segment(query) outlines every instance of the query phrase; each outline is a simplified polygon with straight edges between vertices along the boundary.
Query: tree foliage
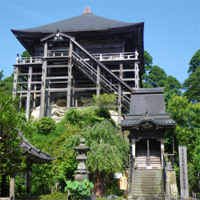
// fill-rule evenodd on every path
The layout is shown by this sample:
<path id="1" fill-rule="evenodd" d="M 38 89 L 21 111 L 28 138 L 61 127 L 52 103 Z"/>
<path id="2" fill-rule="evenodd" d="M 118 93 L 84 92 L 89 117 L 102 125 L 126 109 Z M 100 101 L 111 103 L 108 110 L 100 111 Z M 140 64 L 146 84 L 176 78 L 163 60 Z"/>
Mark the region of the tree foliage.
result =
<path id="1" fill-rule="evenodd" d="M 1 173 L 10 174 L 24 166 L 23 163 L 22 151 L 19 147 L 20 137 L 18 137 L 18 132 L 17 128 L 21 127 L 20 126 L 19 123 L 20 119 L 19 121 L 20 116 L 19 116 L 17 111 L 18 107 L 18 100 L 8 96 L 4 94 L 1 94 L 0 99 L 0 138 L 1 136 L 0 145 L 0 169 Z"/>
<path id="2" fill-rule="evenodd" d="M 170 144 L 173 137 L 175 138 L 175 152 L 177 159 L 178 157 L 178 145 L 187 145 L 188 162 L 190 167 L 189 174 L 190 172 L 189 177 L 195 177 L 196 180 L 198 176 L 195 176 L 195 173 L 199 172 L 200 168 L 200 113 L 200 103 L 195 103 L 189 102 L 189 101 L 186 97 L 180 96 L 175 96 L 169 101 L 168 110 L 169 113 L 172 113 L 171 117 L 175 120 L 176 124 L 176 128 L 175 128 L 174 132 L 168 132 L 168 137 L 165 141 L 168 146 Z M 198 185 L 198 181 L 192 182 L 195 180 L 189 179 L 189 180 L 190 189 L 196 190 L 197 192 Z M 177 161 L 177 166 L 178 164 L 178 159 Z"/>
<path id="3" fill-rule="evenodd" d="M 195 101 L 200 102 L 200 48 L 194 55 L 191 60 L 190 59 L 188 74 L 189 72 L 189 77 L 184 81 L 183 86 L 185 90 L 184 96 L 185 94 L 190 101 L 197 102 Z"/>
<path id="4" fill-rule="evenodd" d="M 0 75 L 0 91 L 1 95 L 2 93 L 6 94 L 10 96 L 12 95 L 13 87 L 14 74 L 12 73 L 10 77 L 7 77 L 2 80 L 1 80 L 3 76 L 3 71 L 1 71 L 2 73 Z"/>

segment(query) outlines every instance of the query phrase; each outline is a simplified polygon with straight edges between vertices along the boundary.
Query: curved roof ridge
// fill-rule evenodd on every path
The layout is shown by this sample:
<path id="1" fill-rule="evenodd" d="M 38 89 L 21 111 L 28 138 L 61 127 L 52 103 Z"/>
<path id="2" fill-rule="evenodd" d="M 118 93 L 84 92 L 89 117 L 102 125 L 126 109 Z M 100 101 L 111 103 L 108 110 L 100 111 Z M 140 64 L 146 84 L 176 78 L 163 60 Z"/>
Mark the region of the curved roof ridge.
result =
<path id="1" fill-rule="evenodd" d="M 123 22 L 107 18 L 92 14 L 82 14 L 80 15 L 63 20 L 45 25 L 40 26 L 32 28 L 26 29 L 15 30 L 15 31 L 34 32 L 43 32 L 56 31 L 58 28 L 59 30 L 60 31 L 69 31 L 88 30 L 110 29 L 114 28 L 125 27 L 138 24 L 140 23 L 133 23 Z"/>

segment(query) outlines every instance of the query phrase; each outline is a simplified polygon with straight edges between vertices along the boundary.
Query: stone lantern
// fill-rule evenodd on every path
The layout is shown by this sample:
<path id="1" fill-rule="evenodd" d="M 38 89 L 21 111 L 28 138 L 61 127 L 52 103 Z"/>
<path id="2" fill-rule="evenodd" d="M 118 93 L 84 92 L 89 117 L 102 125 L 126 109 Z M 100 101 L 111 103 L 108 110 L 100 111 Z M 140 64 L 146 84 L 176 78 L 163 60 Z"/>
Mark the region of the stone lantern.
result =
<path id="1" fill-rule="evenodd" d="M 77 169 L 75 172 L 75 181 L 77 181 L 81 182 L 85 179 L 89 180 L 89 171 L 87 171 L 86 165 L 85 163 L 88 158 L 87 159 L 87 155 L 86 157 L 88 151 L 90 151 L 90 147 L 85 146 L 85 139 L 82 138 L 80 141 L 81 144 L 79 146 L 72 148 L 77 151 L 78 151 L 78 156 L 76 158 L 79 162 Z"/>

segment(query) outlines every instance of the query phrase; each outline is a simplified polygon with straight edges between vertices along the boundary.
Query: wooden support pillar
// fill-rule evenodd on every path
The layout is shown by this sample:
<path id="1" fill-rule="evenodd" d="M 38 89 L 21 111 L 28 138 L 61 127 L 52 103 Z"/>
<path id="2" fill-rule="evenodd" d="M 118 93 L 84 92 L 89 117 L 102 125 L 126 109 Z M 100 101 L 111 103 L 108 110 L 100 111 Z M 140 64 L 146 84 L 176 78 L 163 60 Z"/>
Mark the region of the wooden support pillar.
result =
<path id="1" fill-rule="evenodd" d="M 150 166 L 150 158 L 149 145 L 149 139 L 147 139 L 147 166 Z"/>
<path id="2" fill-rule="evenodd" d="M 47 91 L 46 94 L 46 116 L 50 117 L 50 93 L 51 95 L 50 91 Z M 50 89 L 50 80 L 48 80 L 46 81 L 47 85 L 47 88 Z M 47 74 L 49 78 L 51 71 L 51 70 L 49 67 L 47 70 Z"/>
<path id="3" fill-rule="evenodd" d="M 136 57 L 135 66 L 135 88 L 139 88 L 139 73 L 138 60 L 137 62 L 138 56 L 138 52 L 136 47 L 135 52 L 135 59 Z"/>
<path id="4" fill-rule="evenodd" d="M 47 55 L 48 47 L 48 43 L 47 40 L 44 44 L 44 56 L 46 59 Z"/>
<path id="5" fill-rule="evenodd" d="M 78 100 L 77 96 L 78 96 L 76 91 L 75 93 L 75 107 L 78 107 Z"/>
<path id="6" fill-rule="evenodd" d="M 11 200 L 15 200 L 15 175 L 11 175 L 10 180 L 10 198 Z"/>
<path id="7" fill-rule="evenodd" d="M 73 44 L 71 40 L 70 41 L 69 55 L 68 70 L 68 79 L 67 94 L 67 108 L 70 108 L 71 104 L 71 84 L 72 68 L 72 58 Z"/>
<path id="8" fill-rule="evenodd" d="M 74 77 L 73 77 L 71 82 L 72 84 L 71 97 L 71 106 L 74 107 L 74 95 L 75 97 L 74 93 L 75 95 L 74 88 Z"/>
<path id="9" fill-rule="evenodd" d="M 17 92 L 17 88 L 18 76 L 18 67 L 15 67 L 14 77 L 13 88 L 13 97 L 16 97 Z"/>
<path id="10" fill-rule="evenodd" d="M 122 84 L 118 83 L 118 124 L 121 123 L 121 116 L 122 112 L 121 114 L 121 106 L 122 108 L 121 103 L 122 95 L 121 97 L 122 89 L 121 85 Z M 123 69 L 123 65 L 124 64 L 120 63 L 119 70 L 119 78 L 122 79 L 123 77 L 123 73 L 122 75 L 123 71 L 122 73 Z"/>
<path id="11" fill-rule="evenodd" d="M 135 158 L 136 154 L 136 144 L 135 139 L 131 139 L 132 153 L 133 158 Z"/>
<path id="12" fill-rule="evenodd" d="M 45 60 L 43 61 L 42 70 L 42 79 L 41 90 L 41 94 L 40 109 L 40 118 L 43 117 L 44 117 L 45 102 L 45 98 L 46 92 L 45 94 L 46 86 L 46 76 L 47 70 L 46 72 L 47 65 L 47 61 Z"/>
<path id="13" fill-rule="evenodd" d="M 19 101 L 20 99 L 19 105 L 20 110 L 22 107 L 22 94 L 20 92 Z M 19 87 L 19 91 L 22 91 L 22 84 L 20 84 Z M 21 76 L 19 79 L 19 82 L 23 82 L 23 80 Z"/>
<path id="14" fill-rule="evenodd" d="M 32 170 L 31 172 L 31 166 L 28 166 L 27 171 L 27 200 L 29 200 L 31 197 L 31 174 Z"/>
<path id="15" fill-rule="evenodd" d="M 163 160 L 164 152 L 164 139 L 162 139 L 160 140 L 161 150 L 161 162 L 162 168 L 164 165 L 164 158 Z"/>
<path id="16" fill-rule="evenodd" d="M 31 89 L 32 75 L 32 67 L 29 67 L 28 80 L 27 96 L 26 107 L 26 116 L 27 122 L 29 120 L 30 112 L 30 103 Z"/>
<path id="17" fill-rule="evenodd" d="M 121 85 L 122 84 L 118 83 L 118 124 L 122 123 L 121 122 Z"/>
<path id="18" fill-rule="evenodd" d="M 33 95 L 33 108 L 36 108 L 36 92 L 34 92 Z M 36 85 L 34 85 L 33 89 L 34 87 L 34 91 L 36 91 Z"/>
<path id="19" fill-rule="evenodd" d="M 96 87 L 97 88 L 96 91 L 96 95 L 97 97 L 100 93 L 100 68 L 98 63 L 97 65 L 97 74 Z"/>

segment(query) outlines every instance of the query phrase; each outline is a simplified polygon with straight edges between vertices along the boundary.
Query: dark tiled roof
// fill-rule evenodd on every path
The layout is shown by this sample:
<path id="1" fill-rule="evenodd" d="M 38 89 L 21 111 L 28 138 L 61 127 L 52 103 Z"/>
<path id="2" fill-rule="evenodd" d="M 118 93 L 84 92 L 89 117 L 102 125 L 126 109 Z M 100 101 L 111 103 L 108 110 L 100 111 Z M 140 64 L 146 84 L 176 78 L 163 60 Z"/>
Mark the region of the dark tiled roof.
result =
<path id="1" fill-rule="evenodd" d="M 26 156 L 30 156 L 35 158 L 37 163 L 39 159 L 40 162 L 38 163 L 48 163 L 56 158 L 51 158 L 51 154 L 46 153 L 35 147 L 30 143 L 29 143 L 25 137 L 23 137 L 21 132 L 19 130 L 19 136 L 22 136 L 22 141 L 19 146 L 22 150 L 23 148 L 23 152 Z"/>
<path id="2" fill-rule="evenodd" d="M 102 17 L 92 14 L 83 14 L 71 18 L 60 21 L 53 23 L 37 27 L 33 28 L 25 29 L 20 30 L 20 31 L 31 32 L 46 32 L 56 31 L 58 27 L 59 31 L 72 31 L 91 30 L 96 30 L 109 29 L 122 27 L 126 27 L 139 24 L 141 23 L 130 23 L 122 22 L 106 18 Z"/>
<path id="3" fill-rule="evenodd" d="M 157 125 L 176 125 L 175 121 L 173 119 L 169 118 L 140 118 L 138 119 L 128 119 L 121 121 L 122 122 L 118 125 L 123 126 L 136 126 L 142 123 L 142 122 L 146 122 L 147 121 L 152 122 Z"/>
<path id="4" fill-rule="evenodd" d="M 165 106 L 163 91 L 163 89 L 159 88 L 160 89 L 155 88 L 151 88 L 149 89 L 145 88 L 144 90 L 137 90 L 135 91 L 139 91 L 132 95 L 131 96 L 131 102 L 129 114 L 138 115 L 144 115 L 147 111 L 148 113 L 149 114 L 162 114 L 166 113 Z M 148 94 L 147 92 L 148 90 Z M 139 92 L 140 91 L 142 92 Z"/>
<path id="5" fill-rule="evenodd" d="M 163 89 L 165 88 L 135 88 L 134 87 L 135 93 L 140 94 L 150 94 L 163 93 L 164 92 Z"/>

